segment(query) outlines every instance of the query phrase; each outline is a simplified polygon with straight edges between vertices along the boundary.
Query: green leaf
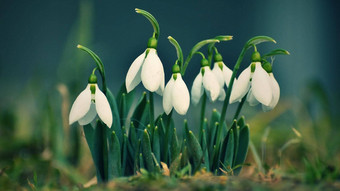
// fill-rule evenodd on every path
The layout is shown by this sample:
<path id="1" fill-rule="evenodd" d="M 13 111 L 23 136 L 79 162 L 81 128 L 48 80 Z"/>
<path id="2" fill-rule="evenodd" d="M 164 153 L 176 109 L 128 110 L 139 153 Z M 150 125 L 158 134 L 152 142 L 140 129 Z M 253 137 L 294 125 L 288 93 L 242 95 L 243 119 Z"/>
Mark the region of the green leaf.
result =
<path id="1" fill-rule="evenodd" d="M 138 141 L 138 140 L 135 127 L 133 122 L 131 122 L 130 125 L 129 132 L 129 136 L 128 136 L 131 146 L 132 144 L 133 149 L 136 149 Z"/>
<path id="2" fill-rule="evenodd" d="M 210 153 L 214 152 L 213 151 L 214 144 L 215 146 L 216 144 L 216 136 L 217 138 L 216 134 L 218 127 L 219 129 L 219 124 L 220 123 L 216 122 L 215 123 L 212 127 L 211 125 L 211 129 L 210 133 L 212 134 L 209 135 L 210 139 L 209 148 L 208 146 L 209 152 Z M 212 158 L 213 156 L 211 155 L 210 157 Z"/>
<path id="3" fill-rule="evenodd" d="M 116 131 L 115 132 L 118 138 L 120 143 L 122 143 L 123 137 L 123 133 L 121 128 L 119 112 L 118 111 L 117 103 L 115 98 L 109 88 L 107 88 L 107 91 L 106 96 L 110 105 L 113 117 L 113 121 L 112 125 L 110 129 L 111 133 L 112 131 Z"/>
<path id="4" fill-rule="evenodd" d="M 170 167 L 169 171 L 170 169 L 170 174 L 171 176 L 175 175 L 175 174 L 178 170 L 180 167 L 182 157 L 182 153 L 180 153 L 171 163 Z"/>
<path id="5" fill-rule="evenodd" d="M 199 169 L 200 167 L 203 155 L 203 152 L 201 147 L 197 139 L 194 135 L 192 131 L 189 131 L 188 135 L 187 133 L 188 141 L 188 145 L 190 156 L 193 157 L 194 169 Z"/>
<path id="6" fill-rule="evenodd" d="M 237 125 L 240 126 L 240 130 L 241 129 L 246 125 L 244 116 L 243 116 L 237 121 Z"/>
<path id="7" fill-rule="evenodd" d="M 290 54 L 287 50 L 283 49 L 275 49 L 268 53 L 263 55 L 262 58 L 263 59 L 267 59 L 265 58 L 273 56 L 278 55 L 290 55 Z"/>
<path id="8" fill-rule="evenodd" d="M 177 158 L 178 158 L 179 152 L 180 154 L 180 149 L 177 135 L 176 128 L 173 128 L 173 133 L 171 142 L 170 151 L 171 151 L 170 153 L 171 157 L 170 164 L 174 162 L 173 161 Z"/>
<path id="9" fill-rule="evenodd" d="M 147 125 L 149 122 L 149 116 L 148 118 L 149 112 L 149 108 L 147 103 L 147 99 L 146 92 L 143 92 L 143 93 L 135 109 L 131 118 L 131 122 L 133 122 L 136 128 L 137 133 L 139 138 L 141 137 L 143 130 Z"/>
<path id="10" fill-rule="evenodd" d="M 106 182 L 108 179 L 108 163 L 107 158 L 108 160 L 108 154 L 107 135 L 107 126 L 102 122 L 98 120 L 97 124 L 95 128 L 94 133 L 93 151 L 94 161 L 98 161 L 96 162 L 97 170 L 97 178 L 98 182 Z"/>
<path id="11" fill-rule="evenodd" d="M 236 159 L 238 152 L 239 147 L 239 143 L 240 127 L 236 125 L 233 127 L 234 137 L 234 153 L 233 166 L 231 167 L 235 167 L 236 165 Z"/>
<path id="12" fill-rule="evenodd" d="M 154 165 L 152 155 L 151 145 L 150 140 L 149 134 L 145 128 L 143 135 L 142 146 L 143 161 L 144 160 L 146 167 L 146 168 L 149 172 L 153 172 L 154 170 Z"/>
<path id="13" fill-rule="evenodd" d="M 204 156 L 204 163 L 207 171 L 209 172 L 210 170 L 210 165 L 209 156 L 208 147 L 206 139 L 206 135 L 207 136 L 205 131 L 203 128 L 202 137 L 202 149 Z"/>
<path id="14" fill-rule="evenodd" d="M 108 176 L 109 180 L 111 180 L 116 177 L 118 177 L 122 175 L 121 168 L 121 151 L 120 144 L 115 132 L 113 131 L 111 135 L 111 141 L 109 145 L 109 155 L 108 168 L 109 166 Z"/>
<path id="15" fill-rule="evenodd" d="M 247 155 L 249 143 L 250 136 L 249 132 L 249 128 L 247 124 L 243 129 L 240 130 L 239 137 L 239 143 L 238 152 L 237 152 L 235 164 L 238 165 L 242 165 L 245 161 Z M 241 167 L 234 170 L 234 174 L 238 175 L 241 170 Z"/>
<path id="16" fill-rule="evenodd" d="M 160 143 L 159 130 L 158 126 L 155 126 L 154 134 L 153 135 L 152 146 L 152 150 L 158 163 L 160 162 Z"/>
<path id="17" fill-rule="evenodd" d="M 266 36 L 256 36 L 247 41 L 246 46 L 245 44 L 245 49 L 249 49 L 251 47 L 264 42 L 271 42 L 276 43 L 276 42 L 273 38 Z"/>
<path id="18" fill-rule="evenodd" d="M 234 134 L 233 129 L 230 129 L 228 134 L 225 138 L 222 147 L 221 160 L 226 168 L 228 168 L 224 170 L 231 170 L 233 162 L 234 154 Z"/>
<path id="19" fill-rule="evenodd" d="M 128 156 L 128 148 L 127 148 L 128 146 L 126 145 L 130 144 L 128 142 L 128 138 L 127 134 L 124 134 L 122 154 L 122 175 L 125 176 L 125 172 L 127 164 Z"/>

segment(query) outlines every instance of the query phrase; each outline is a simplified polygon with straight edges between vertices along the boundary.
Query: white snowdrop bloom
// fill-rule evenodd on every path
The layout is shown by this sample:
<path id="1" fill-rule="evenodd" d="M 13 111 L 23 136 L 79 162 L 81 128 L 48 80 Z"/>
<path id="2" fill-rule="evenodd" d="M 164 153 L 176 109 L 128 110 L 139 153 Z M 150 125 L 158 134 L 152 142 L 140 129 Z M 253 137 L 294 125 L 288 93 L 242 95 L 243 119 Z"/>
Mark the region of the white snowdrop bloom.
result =
<path id="1" fill-rule="evenodd" d="M 162 95 L 164 90 L 164 71 L 162 63 L 158 56 L 155 48 L 150 47 L 134 60 L 130 67 L 126 76 L 125 84 L 128 93 L 131 91 L 142 81 L 145 88 L 151 92 L 155 92 L 160 95 Z"/>
<path id="2" fill-rule="evenodd" d="M 85 89 L 79 95 L 76 99 L 72 106 L 69 116 L 69 123 L 70 125 L 77 121 L 78 121 L 80 125 L 85 125 L 90 123 L 96 118 L 97 114 L 102 121 L 110 128 L 112 124 L 112 112 L 108 101 L 106 97 L 102 91 L 98 87 L 97 83 L 89 83 Z"/>
<path id="3" fill-rule="evenodd" d="M 163 99 L 163 106 L 164 110 L 167 115 L 171 112 L 172 108 L 174 108 L 178 114 L 182 115 L 186 114 L 190 104 L 190 97 L 188 89 L 185 83 L 182 78 L 181 74 L 179 73 L 173 73 L 164 90 Z"/>
<path id="4" fill-rule="evenodd" d="M 222 61 L 218 61 L 220 62 L 215 62 L 214 65 L 212 72 L 214 73 L 218 81 L 221 88 L 221 92 L 220 95 L 219 100 L 223 101 L 225 97 L 224 84 L 228 87 L 233 71 L 228 68 Z M 234 82 L 234 84 L 237 80 L 235 77 Z"/>
<path id="5" fill-rule="evenodd" d="M 208 64 L 202 64 L 202 66 L 200 72 L 196 77 L 194 80 L 191 91 L 191 98 L 192 102 L 194 105 L 198 104 L 198 103 L 200 99 L 203 94 L 203 91 L 205 91 L 208 97 L 212 102 L 216 101 L 216 99 L 223 95 L 219 92 L 221 92 L 221 88 L 219 83 L 216 77 L 212 71 L 211 70 Z M 208 62 L 207 59 L 206 62 Z"/>
<path id="6" fill-rule="evenodd" d="M 280 96 L 280 88 L 278 83 L 274 77 L 273 73 L 269 73 L 271 87 L 272 89 L 272 100 L 269 105 L 270 106 L 262 105 L 263 112 L 264 111 L 269 111 L 273 109 L 277 104 L 279 100 Z"/>
<path id="7" fill-rule="evenodd" d="M 266 106 L 269 106 L 273 98 L 272 91 L 272 87 L 270 78 L 268 74 L 262 67 L 260 62 L 252 62 L 252 64 L 241 73 L 239 77 L 232 90 L 230 99 L 230 103 L 233 103 L 242 99 L 247 93 L 249 90 L 249 95 L 247 99 L 251 105 L 256 105 L 256 101 L 257 101 Z"/>

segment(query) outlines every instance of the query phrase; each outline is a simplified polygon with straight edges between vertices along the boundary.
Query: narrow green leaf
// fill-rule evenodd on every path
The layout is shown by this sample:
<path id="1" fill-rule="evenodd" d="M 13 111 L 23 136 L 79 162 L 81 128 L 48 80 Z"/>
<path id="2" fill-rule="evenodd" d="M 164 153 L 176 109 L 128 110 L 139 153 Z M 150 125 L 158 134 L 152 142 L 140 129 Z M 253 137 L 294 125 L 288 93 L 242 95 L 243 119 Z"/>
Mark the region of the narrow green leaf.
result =
<path id="1" fill-rule="evenodd" d="M 209 172 L 210 170 L 210 161 L 209 156 L 208 147 L 206 139 L 206 133 L 204 129 L 203 128 L 202 137 L 202 149 L 204 156 L 204 163 L 207 171 Z"/>
<path id="2" fill-rule="evenodd" d="M 173 162 L 178 156 L 180 152 L 180 149 L 177 135 L 176 128 L 173 128 L 173 134 L 171 142 L 170 150 L 171 152 L 170 151 L 171 157 L 170 164 L 173 163 Z"/>
<path id="3" fill-rule="evenodd" d="M 145 129 L 143 134 L 142 147 L 143 159 L 145 163 L 146 167 L 146 168 L 149 172 L 153 172 L 154 170 L 154 165 L 152 155 L 152 153 L 150 139 L 149 135 L 146 129 Z"/>
<path id="4" fill-rule="evenodd" d="M 221 160 L 226 168 L 227 172 L 230 170 L 231 170 L 233 162 L 234 154 L 234 134 L 233 129 L 230 129 L 228 134 L 225 139 L 222 147 L 222 151 L 225 151 L 220 155 L 224 158 L 222 159 L 221 157 Z"/>
<path id="5" fill-rule="evenodd" d="M 234 154 L 233 163 L 232 167 L 235 167 L 236 163 L 236 158 L 238 151 L 239 147 L 239 143 L 240 127 L 238 126 L 234 126 L 233 130 L 234 134 Z"/>
<path id="6" fill-rule="evenodd" d="M 137 149 L 135 151 L 135 155 L 134 160 L 135 158 L 134 163 L 134 169 L 133 173 L 135 173 L 139 170 L 138 165 L 140 165 L 139 155 L 140 151 L 141 144 L 141 140 L 139 138 L 137 145 Z"/>
<path id="7" fill-rule="evenodd" d="M 154 154 L 155 153 L 150 153 L 152 154 L 152 158 L 155 166 L 156 172 L 159 173 L 161 172 L 161 168 L 160 167 L 159 162 L 156 158 Z"/>
<path id="8" fill-rule="evenodd" d="M 160 143 L 159 130 L 158 126 L 156 126 L 154 131 L 154 135 L 152 141 L 152 150 L 156 158 L 158 163 L 160 162 Z"/>
<path id="9" fill-rule="evenodd" d="M 186 166 L 189 160 L 189 157 L 188 148 L 186 145 L 182 147 L 182 154 L 181 163 L 181 167 L 182 167 Z M 187 144 L 186 142 L 188 141 L 184 140 L 183 143 L 183 144 Z"/>
<path id="10" fill-rule="evenodd" d="M 182 158 L 182 153 L 181 153 L 171 162 L 170 169 L 170 174 L 171 176 L 175 175 L 178 170 L 179 170 Z"/>
<path id="11" fill-rule="evenodd" d="M 113 131 L 111 135 L 111 142 L 109 148 L 109 158 L 108 165 L 109 169 L 108 172 L 108 176 L 109 180 L 111 180 L 116 177 L 118 177 L 122 175 L 121 168 L 121 151 L 120 144 L 115 132 Z"/>
<path id="12" fill-rule="evenodd" d="M 122 155 L 122 175 L 125 176 L 125 172 L 127 164 L 128 150 L 127 146 L 128 144 L 128 138 L 127 134 L 124 134 L 123 144 Z"/>
<path id="13" fill-rule="evenodd" d="M 217 135 L 216 137 L 217 129 L 219 128 L 219 124 L 220 123 L 216 122 L 215 123 L 212 127 L 211 125 L 212 129 L 211 127 L 210 141 L 208 149 L 209 149 L 209 153 L 212 153 L 213 151 L 213 146 L 216 145 L 216 139 Z M 212 157 L 213 157 L 212 155 L 210 156 L 211 158 L 212 161 Z"/>
<path id="14" fill-rule="evenodd" d="M 193 158 L 194 165 L 194 169 L 199 169 L 199 167 L 200 167 L 203 154 L 202 148 L 201 147 L 197 139 L 194 135 L 192 131 L 189 131 L 188 135 L 187 133 L 188 141 L 188 146 L 190 154 Z"/>
<path id="15" fill-rule="evenodd" d="M 247 124 L 243 129 L 240 130 L 239 137 L 239 145 L 237 154 L 235 164 L 237 165 L 241 165 L 244 163 L 247 155 L 249 144 L 250 135 L 249 132 L 249 128 Z M 234 174 L 237 175 L 241 171 L 241 167 L 234 170 Z"/>
<path id="16" fill-rule="evenodd" d="M 275 49 L 268 53 L 263 55 L 262 58 L 262 59 L 266 59 L 268 57 L 279 55 L 290 55 L 290 54 L 287 50 L 283 49 Z"/>
<path id="17" fill-rule="evenodd" d="M 237 125 L 240 126 L 240 130 L 241 129 L 246 125 L 244 116 L 243 116 L 237 121 Z"/>
<path id="18" fill-rule="evenodd" d="M 144 169 L 145 168 L 143 159 L 143 155 L 141 152 L 139 155 L 139 170 Z"/>
<path id="19" fill-rule="evenodd" d="M 121 128 L 120 119 L 119 113 L 116 100 L 109 88 L 107 88 L 107 91 L 106 96 L 110 105 L 113 117 L 113 122 L 111 128 L 110 127 L 111 132 L 114 130 L 118 138 L 120 143 L 122 143 L 123 137 L 123 133 Z"/>
<path id="20" fill-rule="evenodd" d="M 131 118 L 131 122 L 133 122 L 136 128 L 137 134 L 138 134 L 138 138 L 142 137 L 142 134 L 143 130 L 149 122 L 149 116 L 148 118 L 149 113 L 148 109 L 146 92 L 143 92 L 143 93 L 139 101 L 138 102 L 136 107 Z"/>
<path id="21" fill-rule="evenodd" d="M 129 136 L 128 136 L 131 146 L 132 144 L 133 149 L 137 149 L 136 148 L 138 141 L 138 140 L 135 127 L 133 122 L 131 122 L 130 125 L 129 132 Z"/>
<path id="22" fill-rule="evenodd" d="M 108 163 L 107 158 L 108 160 L 108 154 L 107 135 L 107 127 L 105 124 L 98 120 L 96 127 L 94 131 L 94 136 L 93 155 L 94 161 L 97 161 L 97 178 L 98 182 L 106 182 L 108 179 Z"/>

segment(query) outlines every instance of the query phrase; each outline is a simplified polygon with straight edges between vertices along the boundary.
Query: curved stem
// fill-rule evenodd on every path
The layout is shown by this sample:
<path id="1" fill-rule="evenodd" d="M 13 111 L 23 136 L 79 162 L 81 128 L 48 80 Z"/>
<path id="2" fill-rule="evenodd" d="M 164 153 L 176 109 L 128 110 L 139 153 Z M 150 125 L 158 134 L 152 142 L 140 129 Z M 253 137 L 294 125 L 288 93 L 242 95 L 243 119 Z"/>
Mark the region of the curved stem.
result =
<path id="1" fill-rule="evenodd" d="M 203 53 L 198 51 L 194 53 L 197 54 L 201 55 L 202 59 L 205 59 L 205 57 Z"/>
<path id="2" fill-rule="evenodd" d="M 156 39 L 158 40 L 160 31 L 159 25 L 157 21 L 154 16 L 150 14 L 150 13 L 146 11 L 141 9 L 135 8 L 136 13 L 142 14 L 145 17 L 149 20 L 152 25 L 154 30 L 154 34 L 153 34 Z"/>
<path id="3" fill-rule="evenodd" d="M 105 71 L 104 66 L 101 60 L 93 51 L 88 48 L 81 45 L 77 45 L 77 49 L 78 48 L 86 52 L 94 59 L 98 69 L 99 69 L 100 75 L 101 73 L 103 87 L 102 88 L 103 93 L 106 95 L 106 91 L 107 85 L 106 87 Z"/>
<path id="4" fill-rule="evenodd" d="M 169 36 L 168 37 L 168 38 L 171 44 L 176 48 L 177 56 L 180 68 L 182 68 L 183 62 L 183 53 L 181 48 L 179 44 L 173 37 Z"/>
<path id="5" fill-rule="evenodd" d="M 190 61 L 195 53 L 202 47 L 207 44 L 213 43 L 220 42 L 219 40 L 215 39 L 209 39 L 201 41 L 194 46 L 191 50 L 184 63 L 183 67 L 181 67 L 181 72 L 182 76 L 184 76 L 186 69 L 187 68 Z"/>

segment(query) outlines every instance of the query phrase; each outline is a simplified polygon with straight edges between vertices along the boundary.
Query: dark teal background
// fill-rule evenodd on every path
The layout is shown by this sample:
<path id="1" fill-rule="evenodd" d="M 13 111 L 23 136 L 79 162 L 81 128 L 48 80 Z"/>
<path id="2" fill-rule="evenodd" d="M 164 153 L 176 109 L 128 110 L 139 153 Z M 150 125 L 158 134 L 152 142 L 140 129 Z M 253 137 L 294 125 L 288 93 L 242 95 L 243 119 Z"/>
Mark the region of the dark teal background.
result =
<path id="1" fill-rule="evenodd" d="M 292 97 L 299 96 L 301 90 L 311 80 L 317 80 L 321 82 L 337 104 L 339 95 L 339 55 L 340 33 L 338 12 L 340 8 L 339 1 L 296 0 L 278 1 L 274 0 L 250 1 L 155 1 L 120 1 L 98 0 L 71 1 L 67 0 L 51 1 L 40 0 L 24 1 L 2 1 L 0 8 L 0 83 L 3 98 L 0 105 L 5 105 L 9 101 L 15 101 L 16 96 L 33 81 L 49 91 L 54 91 L 56 83 L 63 82 L 72 87 L 78 82 L 79 89 L 85 87 L 87 78 L 94 66 L 91 59 L 81 51 L 76 49 L 76 45 L 80 43 L 94 50 L 101 58 L 106 66 L 108 84 L 115 93 L 123 81 L 130 65 L 137 56 L 144 51 L 148 39 L 152 34 L 152 27 L 144 17 L 135 13 L 134 8 L 145 9 L 154 15 L 160 24 L 161 31 L 158 49 L 159 56 L 164 65 L 167 82 L 171 74 L 170 69 L 176 58 L 175 50 L 167 39 L 170 34 L 181 44 L 185 57 L 193 45 L 199 41 L 219 35 L 234 35 L 234 40 L 216 45 L 224 58 L 225 63 L 230 67 L 234 65 L 245 42 L 250 38 L 257 35 L 266 35 L 274 38 L 278 44 L 259 44 L 258 49 L 263 53 L 275 48 L 283 48 L 290 51 L 291 56 L 278 56 L 274 63 L 274 73 L 281 87 L 281 95 Z M 195 58 L 191 63 L 185 77 L 188 87 L 191 87 L 194 76 L 198 73 L 199 59 Z M 82 24 L 90 30 L 84 33 L 75 30 L 80 12 L 80 5 L 86 7 L 83 15 L 87 15 L 88 19 Z M 242 65 L 242 69 L 248 65 L 249 51 Z M 78 37 L 84 34 L 92 38 L 80 41 Z M 82 55 L 80 64 L 76 64 L 75 57 Z"/>

